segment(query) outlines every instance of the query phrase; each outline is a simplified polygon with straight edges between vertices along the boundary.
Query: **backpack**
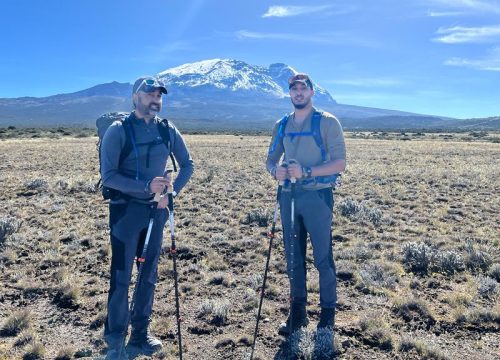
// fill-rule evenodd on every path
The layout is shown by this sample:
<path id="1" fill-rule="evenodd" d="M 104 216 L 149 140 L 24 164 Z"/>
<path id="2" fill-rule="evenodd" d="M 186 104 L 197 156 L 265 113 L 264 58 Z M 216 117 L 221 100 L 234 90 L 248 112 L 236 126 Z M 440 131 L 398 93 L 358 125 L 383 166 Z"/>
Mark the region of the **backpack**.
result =
<path id="1" fill-rule="evenodd" d="M 279 122 L 278 129 L 274 142 L 270 146 L 268 154 L 270 155 L 275 151 L 278 144 L 281 143 L 285 136 L 289 136 L 292 140 L 298 136 L 312 136 L 321 153 L 322 162 L 327 162 L 327 152 L 321 134 L 320 123 L 321 125 L 322 112 L 316 111 L 312 114 L 311 127 L 311 131 L 293 132 L 285 133 L 286 126 L 290 116 L 290 114 L 285 115 Z M 313 178 L 302 179 L 301 182 L 304 185 L 314 183 L 331 183 L 334 188 L 336 186 L 341 174 L 332 174 L 334 175 L 321 176 L 317 176 Z"/>
<path id="2" fill-rule="evenodd" d="M 119 167 L 124 159 L 134 150 L 135 136 L 133 128 L 127 119 L 131 113 L 121 112 L 113 112 L 104 114 L 97 119 L 96 122 L 98 137 L 97 148 L 99 156 L 99 173 L 101 168 L 101 143 L 106 131 L 115 121 L 119 121 L 123 123 L 123 127 L 125 131 L 125 143 L 121 151 L 119 161 Z M 177 170 L 175 159 L 171 151 L 171 141 L 170 137 L 169 124 L 167 119 L 162 119 L 158 124 L 158 130 L 163 142 L 169 151 L 169 155 L 172 161 L 175 173 Z M 97 186 L 101 191 L 104 200 L 114 200 L 118 198 L 128 198 L 130 197 L 115 189 L 110 188 L 102 185 L 102 177 L 100 177 Z M 150 142 L 148 143 L 143 143 L 135 144 L 135 146 L 142 146 L 151 145 L 155 142 Z"/>

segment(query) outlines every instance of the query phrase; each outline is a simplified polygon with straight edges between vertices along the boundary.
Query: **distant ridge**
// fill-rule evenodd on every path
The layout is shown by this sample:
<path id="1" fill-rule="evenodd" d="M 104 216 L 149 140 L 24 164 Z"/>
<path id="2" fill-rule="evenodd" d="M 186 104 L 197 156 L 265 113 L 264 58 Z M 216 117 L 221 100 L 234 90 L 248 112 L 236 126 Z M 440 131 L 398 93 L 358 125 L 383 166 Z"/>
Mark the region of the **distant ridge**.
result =
<path id="1" fill-rule="evenodd" d="M 273 123 L 285 113 L 291 111 L 287 79 L 298 71 L 283 63 L 275 63 L 268 67 L 256 66 L 235 59 L 210 59 L 197 62 L 185 64 L 162 71 L 156 75 L 166 82 L 169 92 L 164 101 L 165 106 L 161 114 L 175 121 L 180 128 L 201 129 L 254 129 L 261 130 L 270 129 Z M 37 98 L 33 97 L 5 98 L 0 99 L 0 126 L 44 127 L 49 126 L 94 126 L 96 118 L 106 112 L 131 110 L 131 100 L 132 84 L 115 82 L 101 84 L 76 92 Z M 399 111 L 340 104 L 334 100 L 330 93 L 319 84 L 315 83 L 314 106 L 335 114 L 346 128 L 357 129 L 458 128 L 499 128 L 498 118 L 465 121 L 429 115 L 422 115 Z"/>

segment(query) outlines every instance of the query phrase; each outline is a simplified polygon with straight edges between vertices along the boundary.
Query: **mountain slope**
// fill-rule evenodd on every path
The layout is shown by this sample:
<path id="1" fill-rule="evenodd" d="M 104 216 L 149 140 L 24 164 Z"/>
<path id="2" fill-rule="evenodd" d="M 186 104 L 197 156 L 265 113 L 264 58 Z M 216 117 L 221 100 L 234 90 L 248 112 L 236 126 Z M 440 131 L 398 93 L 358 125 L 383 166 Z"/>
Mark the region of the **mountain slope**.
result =
<path id="1" fill-rule="evenodd" d="M 269 129 L 276 120 L 291 110 L 290 99 L 288 93 L 288 78 L 298 72 L 284 63 L 276 63 L 266 67 L 250 65 L 242 61 L 230 59 L 212 59 L 181 65 L 156 74 L 166 82 L 169 93 L 164 99 L 164 105 L 161 115 L 166 116 L 179 123 L 181 127 L 186 123 L 191 128 L 247 128 Z M 0 126 L 14 125 L 21 126 L 94 126 L 95 119 L 105 112 L 131 110 L 131 99 L 132 84 L 126 83 L 110 82 L 73 93 L 61 94 L 40 98 L 30 97 L 0 99 Z M 339 104 L 332 97 L 327 90 L 315 83 L 314 103 L 316 107 L 334 113 L 348 128 L 415 128 L 443 126 L 443 127 L 456 126 L 456 120 L 398 111 Z"/>

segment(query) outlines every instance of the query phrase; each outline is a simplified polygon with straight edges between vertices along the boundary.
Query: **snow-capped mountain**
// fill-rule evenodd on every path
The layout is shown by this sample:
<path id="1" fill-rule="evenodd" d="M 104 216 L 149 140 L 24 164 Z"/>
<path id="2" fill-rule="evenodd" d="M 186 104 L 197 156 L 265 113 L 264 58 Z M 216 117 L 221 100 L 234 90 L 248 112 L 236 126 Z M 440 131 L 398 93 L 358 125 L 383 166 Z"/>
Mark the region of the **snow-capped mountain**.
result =
<path id="1" fill-rule="evenodd" d="M 180 127 L 195 129 L 221 129 L 225 128 L 270 130 L 274 122 L 292 109 L 289 96 L 288 83 L 289 77 L 297 73 L 295 69 L 283 63 L 275 63 L 267 67 L 251 65 L 242 61 L 230 59 L 211 59 L 182 65 L 162 71 L 156 75 L 165 81 L 168 91 L 161 114 L 179 123 Z M 132 110 L 132 84 L 113 82 L 99 85 L 73 93 L 61 94 L 41 98 L 29 97 L 0 99 L 0 127 L 8 125 L 33 126 L 71 126 L 78 125 L 93 126 L 97 117 L 107 112 Z M 318 84 L 314 82 L 315 94 L 312 100 L 317 108 L 331 112 L 336 115 L 343 124 L 351 128 L 399 128 L 434 126 L 446 126 L 440 118 L 397 111 L 338 104 L 327 91 Z"/>
<path id="2" fill-rule="evenodd" d="M 246 96 L 253 94 L 279 99 L 288 98 L 288 78 L 299 72 L 284 63 L 271 64 L 268 68 L 250 65 L 242 61 L 227 59 L 211 59 L 198 62 L 186 64 L 160 72 L 158 76 L 164 80 L 168 88 L 175 90 L 184 90 L 189 89 L 197 92 L 214 90 L 218 93 L 224 92 Z M 315 100 L 336 103 L 328 92 L 317 84 L 315 84 Z"/>

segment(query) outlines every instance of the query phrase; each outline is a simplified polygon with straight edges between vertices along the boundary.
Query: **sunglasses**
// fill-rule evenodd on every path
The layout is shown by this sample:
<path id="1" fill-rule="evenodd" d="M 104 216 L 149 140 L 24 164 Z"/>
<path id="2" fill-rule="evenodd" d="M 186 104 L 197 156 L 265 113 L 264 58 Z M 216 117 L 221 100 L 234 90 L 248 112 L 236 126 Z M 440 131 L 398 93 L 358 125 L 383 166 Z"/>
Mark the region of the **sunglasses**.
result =
<path id="1" fill-rule="evenodd" d="M 161 80 L 155 79 L 144 79 L 138 87 L 135 93 L 137 93 L 140 91 L 147 92 L 145 93 L 153 92 L 157 89 L 159 88 L 163 88 L 162 93 L 164 88 L 165 91 L 163 92 L 167 93 L 166 88 L 164 84 Z"/>

